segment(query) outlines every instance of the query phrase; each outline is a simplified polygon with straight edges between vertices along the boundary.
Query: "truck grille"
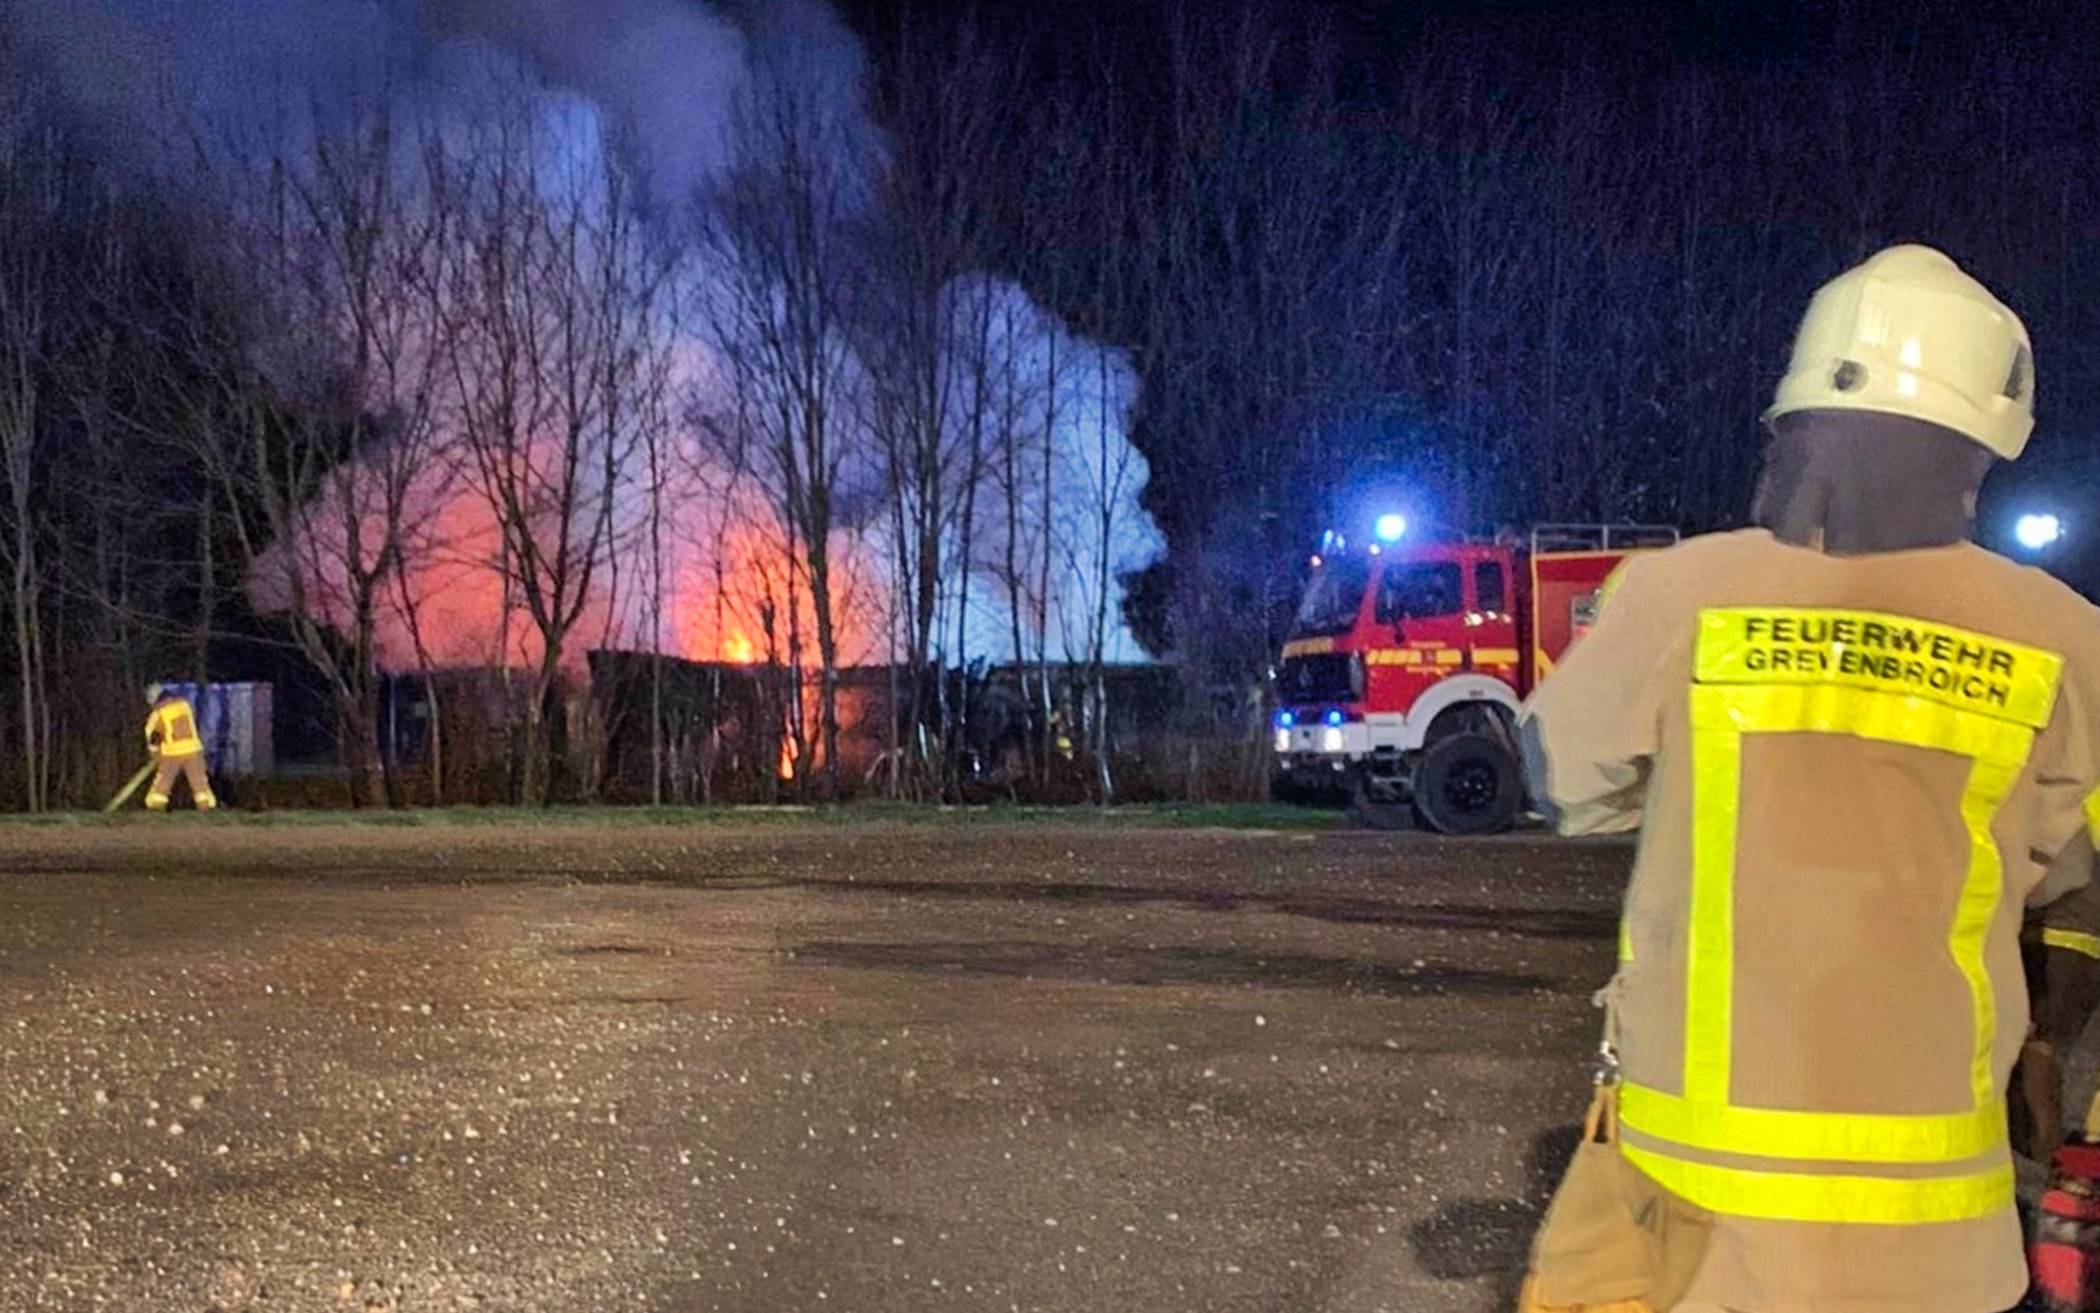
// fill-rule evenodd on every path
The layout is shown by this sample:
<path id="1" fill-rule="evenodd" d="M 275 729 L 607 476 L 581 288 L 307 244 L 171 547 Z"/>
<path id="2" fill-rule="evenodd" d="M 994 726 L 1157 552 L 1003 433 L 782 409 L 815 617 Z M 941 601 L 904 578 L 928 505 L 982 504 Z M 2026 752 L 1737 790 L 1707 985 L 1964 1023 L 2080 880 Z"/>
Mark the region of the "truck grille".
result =
<path id="1" fill-rule="evenodd" d="M 1279 702 L 1286 704 L 1318 702 L 1345 702 L 1353 699 L 1349 655 L 1343 652 L 1290 657 L 1283 662 L 1278 674 L 1276 688 Z"/>

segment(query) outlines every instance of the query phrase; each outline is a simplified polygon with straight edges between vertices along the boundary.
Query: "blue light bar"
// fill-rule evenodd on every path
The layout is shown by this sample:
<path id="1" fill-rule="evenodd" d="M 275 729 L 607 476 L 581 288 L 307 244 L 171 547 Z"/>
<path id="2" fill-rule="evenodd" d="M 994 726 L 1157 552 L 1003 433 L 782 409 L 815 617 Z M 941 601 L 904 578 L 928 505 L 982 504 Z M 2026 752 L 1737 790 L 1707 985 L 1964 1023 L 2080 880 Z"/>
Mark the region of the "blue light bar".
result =
<path id="1" fill-rule="evenodd" d="M 1330 726 L 1341 726 L 1344 722 L 1344 713 L 1338 709 L 1332 709 L 1325 714 L 1325 723 Z"/>
<path id="2" fill-rule="evenodd" d="M 1276 722 L 1279 728 L 1290 728 L 1296 725 L 1296 721 L 1294 713 L 1288 710 L 1284 710 L 1277 713 Z"/>

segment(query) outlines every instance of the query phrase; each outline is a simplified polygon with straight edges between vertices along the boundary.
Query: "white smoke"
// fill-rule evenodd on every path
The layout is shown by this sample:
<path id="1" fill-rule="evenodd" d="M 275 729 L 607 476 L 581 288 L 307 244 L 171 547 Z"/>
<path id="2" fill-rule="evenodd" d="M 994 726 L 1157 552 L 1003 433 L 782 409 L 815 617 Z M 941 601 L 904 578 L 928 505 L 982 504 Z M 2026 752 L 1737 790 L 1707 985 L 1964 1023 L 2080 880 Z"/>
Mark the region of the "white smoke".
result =
<path id="1" fill-rule="evenodd" d="M 108 152 L 182 192 L 200 141 L 236 154 L 296 150 L 318 126 L 355 121 L 382 108 L 423 124 L 467 118 L 494 82 L 528 80 L 538 87 L 548 137 L 582 153 L 612 139 L 633 154 L 659 222 L 673 222 L 732 157 L 738 104 L 764 80 L 791 82 L 793 96 L 848 125 L 839 149 L 871 153 L 881 138 L 866 114 L 866 53 L 830 6 L 816 0 L 32 0 L 0 16 L 27 69 Z M 1013 555 L 1030 563 L 1019 598 L 1037 628 L 1022 641 L 1054 659 L 1086 657 L 1097 646 L 1110 661 L 1141 656 L 1120 616 L 1118 575 L 1156 556 L 1161 538 L 1137 502 L 1147 471 L 1124 434 L 1137 382 L 1123 354 L 1081 338 L 1013 286 L 987 276 L 959 280 L 954 300 L 996 299 L 1002 412 L 1022 428 L 1035 481 Z M 944 658 L 1032 656 L 1012 651 L 1006 517 L 995 512 L 996 489 L 941 565 L 946 596 L 967 575 L 971 604 L 961 625 L 944 618 Z M 701 534 L 686 532 L 673 574 L 673 631 L 654 641 L 688 655 L 718 655 L 750 623 L 723 615 L 708 597 L 719 572 L 688 549 Z M 480 566 L 458 551 L 444 566 L 460 583 L 436 582 L 431 589 L 453 660 L 484 660 L 497 649 L 496 622 L 466 578 Z M 640 533 L 625 532 L 624 590 L 587 629 L 641 638 L 634 601 Z M 879 509 L 872 505 L 843 552 L 866 581 L 887 555 Z M 702 345 L 681 347 L 687 385 L 708 377 Z M 410 657 L 397 635 L 382 656 L 404 666 Z M 880 647 L 864 642 L 849 658 L 881 659 Z M 842 603 L 866 606 L 869 585 Z M 881 630 L 871 614 L 862 633 Z"/>

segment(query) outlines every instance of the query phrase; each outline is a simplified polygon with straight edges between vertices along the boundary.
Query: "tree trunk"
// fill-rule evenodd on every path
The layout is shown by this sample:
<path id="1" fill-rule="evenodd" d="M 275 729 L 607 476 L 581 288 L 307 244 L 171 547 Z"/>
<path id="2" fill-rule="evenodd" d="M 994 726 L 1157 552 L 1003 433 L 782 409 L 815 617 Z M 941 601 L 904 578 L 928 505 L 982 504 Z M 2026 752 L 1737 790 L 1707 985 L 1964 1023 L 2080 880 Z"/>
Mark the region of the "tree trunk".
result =
<path id="1" fill-rule="evenodd" d="M 42 713 L 41 664 L 38 654 L 35 562 L 25 534 L 18 531 L 13 585 L 17 656 L 19 667 L 19 710 L 24 761 L 25 808 L 31 812 L 43 811 L 47 804 L 43 790 L 43 765 L 39 741 L 39 724 Z"/>
<path id="2" fill-rule="evenodd" d="M 400 610 L 406 625 L 417 661 L 418 675 L 423 689 L 426 714 L 426 750 L 431 776 L 431 801 L 433 806 L 443 806 L 445 802 L 442 718 L 435 670 L 421 625 L 420 603 L 414 596 L 407 577 L 406 555 L 396 555 L 394 577 L 400 600 Z"/>
<path id="3" fill-rule="evenodd" d="M 215 605 L 217 594 L 215 551 L 213 530 L 215 497 L 212 491 L 207 490 L 200 501 L 197 524 L 199 602 L 197 620 L 193 635 L 193 680 L 200 700 L 206 695 L 210 676 L 209 650 L 215 622 Z"/>

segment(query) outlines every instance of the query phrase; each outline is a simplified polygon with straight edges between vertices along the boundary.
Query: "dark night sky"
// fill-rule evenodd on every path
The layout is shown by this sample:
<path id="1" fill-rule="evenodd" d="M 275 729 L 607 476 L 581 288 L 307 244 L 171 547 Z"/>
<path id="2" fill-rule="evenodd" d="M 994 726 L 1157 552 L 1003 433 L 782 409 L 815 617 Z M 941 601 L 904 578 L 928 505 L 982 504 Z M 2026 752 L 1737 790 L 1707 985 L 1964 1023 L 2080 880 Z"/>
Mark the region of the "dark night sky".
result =
<path id="1" fill-rule="evenodd" d="M 1376 103 L 1403 86 L 1427 48 L 1478 65 L 1492 84 L 1519 85 L 1575 64 L 1623 77 L 1630 96 L 1672 74 L 1767 77 L 1770 95 L 1787 95 L 1787 87 L 1847 82 L 1891 51 L 1920 68 L 1960 68 L 1979 58 L 2002 60 L 2017 71 L 2029 52 L 2091 50 L 2090 66 L 2100 67 L 2100 38 L 2079 5 L 2030 5 L 1988 0 L 1877 3 L 1872 0 L 1682 0 L 1676 3 L 1609 3 L 1580 0 L 836 0 L 880 60 L 898 27 L 918 15 L 975 14 L 1000 40 L 1025 43 L 1046 93 L 1065 68 L 1107 61 L 1123 87 L 1143 95 L 1146 73 L 1163 59 L 1173 21 L 1226 20 L 1245 3 L 1275 21 L 1324 32 L 1341 52 L 1350 93 Z M 2027 498 L 2034 487 L 2083 483 L 2100 459 L 2100 448 L 2062 429 L 2063 374 L 2054 373 L 2037 456 L 1996 478 L 1994 500 Z M 2079 106 L 2038 95 L 2032 104 L 1980 107 L 2022 135 L 2080 141 L 2093 153 L 2096 119 L 2078 118 Z M 1914 211 L 1902 237 L 1946 242 L 1959 257 L 1972 254 L 1933 229 L 1929 214 Z M 1802 177 L 1804 191 L 1831 187 L 1842 180 Z M 2045 341 L 2043 359 L 2064 361 L 2064 346 Z M 1978 268 L 1988 281 L 1997 275 L 1986 259 Z M 2100 581 L 2100 555 L 2089 572 Z"/>
<path id="2" fill-rule="evenodd" d="M 1461 34 L 1479 47 L 1534 64 L 1552 64 L 1562 52 L 1575 48 L 1624 56 L 1629 68 L 1654 68 L 1660 51 L 1673 61 L 1719 67 L 1802 68 L 1842 60 L 1846 32 L 1930 50 L 1944 42 L 1956 46 L 1971 23 L 2000 28 L 2025 6 L 1954 5 L 1935 0 L 1912 4 L 1860 4 L 1829 0 L 1689 0 L 1662 4 L 1596 0 L 1250 0 L 1254 7 L 1326 30 L 1346 53 L 1358 79 L 1388 81 L 1424 37 Z M 839 0 L 852 25 L 879 47 L 896 24 L 919 12 L 973 12 L 998 31 L 1053 48 L 1097 41 L 1108 54 L 1139 70 L 1158 53 L 1171 13 L 1228 15 L 1240 0 L 852 0 Z"/>

